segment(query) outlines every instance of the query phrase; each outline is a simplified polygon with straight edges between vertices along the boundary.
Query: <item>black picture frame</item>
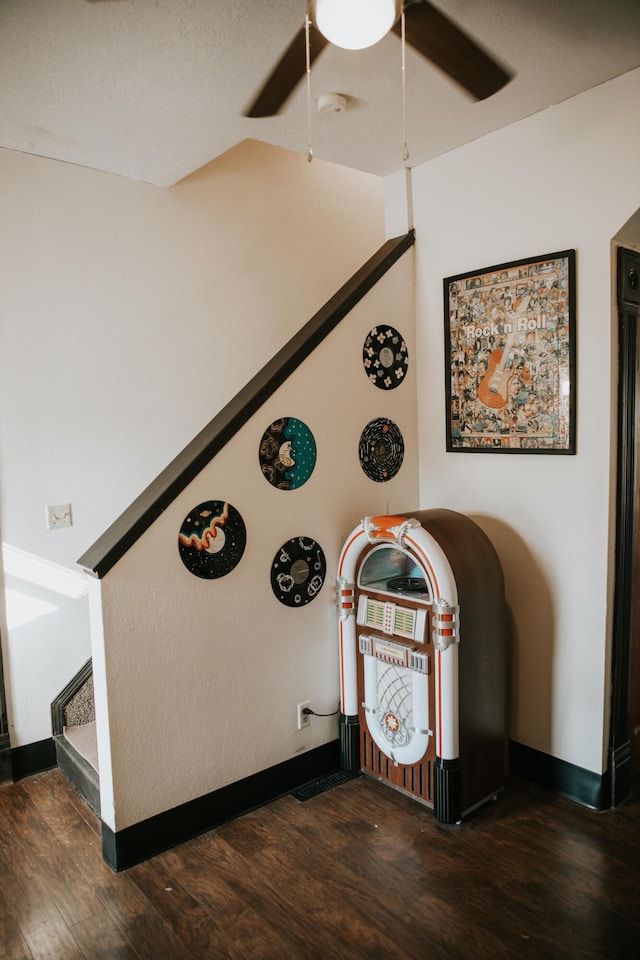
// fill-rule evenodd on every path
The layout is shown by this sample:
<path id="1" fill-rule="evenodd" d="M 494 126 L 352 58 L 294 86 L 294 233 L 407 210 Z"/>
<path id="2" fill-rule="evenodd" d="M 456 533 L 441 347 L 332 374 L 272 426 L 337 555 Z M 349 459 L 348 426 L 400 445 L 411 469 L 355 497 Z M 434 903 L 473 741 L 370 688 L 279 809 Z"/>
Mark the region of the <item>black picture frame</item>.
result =
<path id="1" fill-rule="evenodd" d="M 504 263 L 443 279 L 444 291 L 446 413 L 446 446 L 447 452 L 541 454 L 576 454 L 576 251 L 572 249 Z"/>

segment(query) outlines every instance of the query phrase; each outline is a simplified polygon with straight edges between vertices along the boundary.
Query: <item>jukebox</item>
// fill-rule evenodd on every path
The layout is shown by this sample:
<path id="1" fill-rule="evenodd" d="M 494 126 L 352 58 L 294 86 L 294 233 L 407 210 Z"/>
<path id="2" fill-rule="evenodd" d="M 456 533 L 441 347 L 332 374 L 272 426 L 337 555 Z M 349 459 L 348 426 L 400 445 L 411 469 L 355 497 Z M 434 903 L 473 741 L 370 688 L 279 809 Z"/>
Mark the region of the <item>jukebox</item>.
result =
<path id="1" fill-rule="evenodd" d="M 472 519 L 451 510 L 437 509 L 414 513 L 411 517 L 393 516 L 366 517 L 348 536 L 340 556 L 338 578 L 341 681 L 340 747 L 342 768 L 369 774 L 432 808 L 439 822 L 455 823 L 503 789 L 506 767 L 506 657 L 504 587 L 501 566 L 490 540 Z"/>

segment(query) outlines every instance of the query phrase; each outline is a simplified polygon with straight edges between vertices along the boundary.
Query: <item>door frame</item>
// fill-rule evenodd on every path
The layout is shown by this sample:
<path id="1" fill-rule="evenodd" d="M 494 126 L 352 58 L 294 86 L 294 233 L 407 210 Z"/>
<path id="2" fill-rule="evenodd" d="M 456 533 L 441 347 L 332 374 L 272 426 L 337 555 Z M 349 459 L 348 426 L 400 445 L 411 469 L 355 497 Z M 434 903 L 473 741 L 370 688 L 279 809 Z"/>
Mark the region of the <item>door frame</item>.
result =
<path id="1" fill-rule="evenodd" d="M 630 795 L 632 778 L 631 745 L 629 731 L 629 693 L 632 622 L 636 456 L 636 409 L 638 330 L 638 318 L 640 311 L 640 253 L 619 246 L 617 253 L 618 358 L 619 369 L 618 390 L 616 551 L 615 570 L 610 733 L 609 740 L 609 769 L 611 777 L 611 805 L 615 807 Z"/>
<path id="2" fill-rule="evenodd" d="M 11 747 L 10 743 L 5 694 L 1 641 L 0 644 L 0 783 L 4 783 L 13 779 L 12 774 Z"/>

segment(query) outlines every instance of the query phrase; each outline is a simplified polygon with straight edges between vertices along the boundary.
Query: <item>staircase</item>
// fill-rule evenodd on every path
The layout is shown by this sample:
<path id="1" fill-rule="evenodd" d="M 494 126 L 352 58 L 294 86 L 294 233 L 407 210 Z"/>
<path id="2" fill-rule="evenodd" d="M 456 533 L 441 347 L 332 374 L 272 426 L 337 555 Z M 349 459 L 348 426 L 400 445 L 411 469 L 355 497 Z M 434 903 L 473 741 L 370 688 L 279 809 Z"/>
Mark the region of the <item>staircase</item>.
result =
<path id="1" fill-rule="evenodd" d="M 99 817 L 100 811 L 99 775 L 92 666 L 90 659 L 51 704 L 52 724 L 58 766 L 78 793 Z"/>

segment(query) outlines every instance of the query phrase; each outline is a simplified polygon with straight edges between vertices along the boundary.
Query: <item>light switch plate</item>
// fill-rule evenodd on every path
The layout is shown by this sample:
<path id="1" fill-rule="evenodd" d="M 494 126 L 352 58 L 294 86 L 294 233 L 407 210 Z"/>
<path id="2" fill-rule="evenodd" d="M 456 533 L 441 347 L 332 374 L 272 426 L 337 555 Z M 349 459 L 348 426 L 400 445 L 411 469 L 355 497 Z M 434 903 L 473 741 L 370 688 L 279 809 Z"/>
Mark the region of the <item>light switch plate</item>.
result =
<path id="1" fill-rule="evenodd" d="M 46 506 L 46 521 L 48 529 L 57 529 L 72 526 L 71 504 L 67 503 L 68 504 L 50 505 Z"/>

